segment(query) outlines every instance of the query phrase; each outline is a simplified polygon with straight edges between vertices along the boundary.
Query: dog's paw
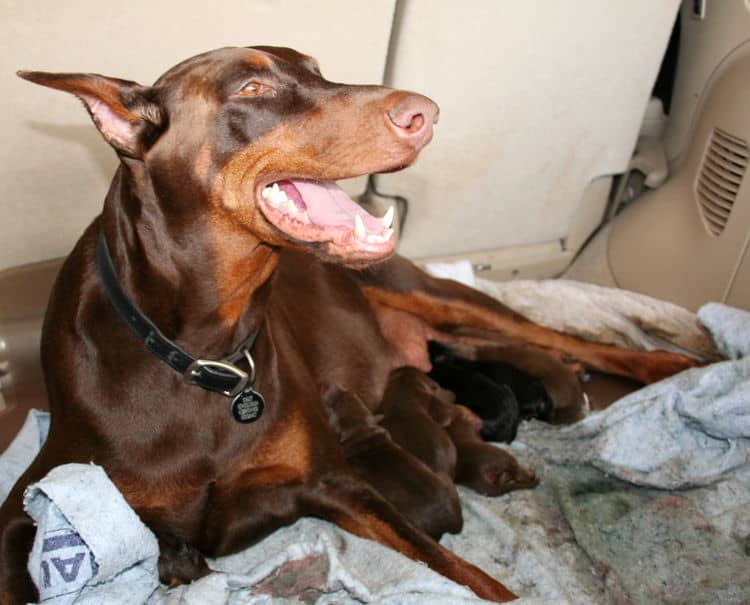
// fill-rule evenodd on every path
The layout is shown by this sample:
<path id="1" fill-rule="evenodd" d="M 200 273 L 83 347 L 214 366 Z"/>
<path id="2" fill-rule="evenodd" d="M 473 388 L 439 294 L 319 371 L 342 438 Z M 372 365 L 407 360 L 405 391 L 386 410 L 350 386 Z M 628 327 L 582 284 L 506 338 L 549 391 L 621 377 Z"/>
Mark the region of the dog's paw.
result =
<path id="1" fill-rule="evenodd" d="M 175 537 L 161 535 L 159 539 L 160 555 L 158 561 L 159 578 L 161 583 L 171 587 L 187 584 L 206 575 L 211 571 L 202 555 L 198 550 Z"/>

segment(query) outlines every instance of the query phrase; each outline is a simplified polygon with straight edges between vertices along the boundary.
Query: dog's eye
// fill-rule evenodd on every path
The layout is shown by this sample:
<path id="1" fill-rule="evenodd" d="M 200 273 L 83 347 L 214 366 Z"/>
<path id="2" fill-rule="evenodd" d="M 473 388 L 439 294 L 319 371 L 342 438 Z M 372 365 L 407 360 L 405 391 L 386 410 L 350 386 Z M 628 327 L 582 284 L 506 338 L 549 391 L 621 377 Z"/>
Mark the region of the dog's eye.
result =
<path id="1" fill-rule="evenodd" d="M 268 85 L 255 81 L 251 81 L 244 86 L 237 94 L 244 96 L 251 96 L 253 97 L 271 95 L 275 95 L 275 89 Z"/>

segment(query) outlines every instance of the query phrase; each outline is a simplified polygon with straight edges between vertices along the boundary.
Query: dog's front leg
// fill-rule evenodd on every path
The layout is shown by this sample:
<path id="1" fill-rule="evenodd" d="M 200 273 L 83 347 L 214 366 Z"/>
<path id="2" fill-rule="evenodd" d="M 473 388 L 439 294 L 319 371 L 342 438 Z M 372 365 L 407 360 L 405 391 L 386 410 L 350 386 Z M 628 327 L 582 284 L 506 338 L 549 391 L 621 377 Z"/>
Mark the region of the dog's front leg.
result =
<path id="1" fill-rule="evenodd" d="M 32 603 L 38 601 L 38 593 L 27 570 L 27 562 L 36 531 L 33 522 L 15 504 L 16 500 L 20 505 L 20 498 L 14 498 L 12 502 L 7 502 L 0 511 L 0 574 L 0 605 L 20 605 L 24 603 Z"/>
<path id="2" fill-rule="evenodd" d="M 358 536 L 373 540 L 398 551 L 412 559 L 424 562 L 435 571 L 459 584 L 467 586 L 479 597 L 497 602 L 507 602 L 518 598 L 499 582 L 439 544 L 425 533 L 415 527 L 373 488 L 352 473 L 336 472 L 322 477 L 316 485 L 316 489 L 307 491 L 305 495 L 305 506 L 309 513 L 325 518 Z"/>
<path id="3" fill-rule="evenodd" d="M 35 603 L 38 599 L 38 592 L 27 569 L 29 554 L 32 547 L 36 532 L 34 524 L 23 508 L 23 495 L 27 486 L 43 477 L 52 466 L 47 459 L 46 449 L 43 449 L 27 470 L 18 480 L 0 509 L 0 605 L 19 605 L 25 603 Z"/>

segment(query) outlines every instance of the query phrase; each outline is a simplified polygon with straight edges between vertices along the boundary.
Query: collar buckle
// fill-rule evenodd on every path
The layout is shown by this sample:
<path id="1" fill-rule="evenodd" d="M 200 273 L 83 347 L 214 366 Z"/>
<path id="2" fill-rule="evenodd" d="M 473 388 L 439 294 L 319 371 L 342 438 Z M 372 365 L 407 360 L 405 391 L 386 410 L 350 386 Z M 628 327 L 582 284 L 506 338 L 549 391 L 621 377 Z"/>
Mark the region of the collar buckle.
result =
<path id="1" fill-rule="evenodd" d="M 186 383 L 199 386 L 207 390 L 220 393 L 228 397 L 234 397 L 244 390 L 250 380 L 250 375 L 227 361 L 197 359 L 188 366 L 183 375 Z"/>

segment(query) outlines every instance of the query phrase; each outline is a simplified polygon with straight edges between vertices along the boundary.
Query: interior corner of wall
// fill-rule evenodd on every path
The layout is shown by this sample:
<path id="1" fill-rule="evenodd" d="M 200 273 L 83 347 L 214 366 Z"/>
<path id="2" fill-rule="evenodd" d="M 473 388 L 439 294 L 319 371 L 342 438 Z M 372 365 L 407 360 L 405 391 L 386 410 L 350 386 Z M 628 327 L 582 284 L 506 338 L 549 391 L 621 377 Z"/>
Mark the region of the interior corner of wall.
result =
<path id="1" fill-rule="evenodd" d="M 604 175 L 596 178 L 588 183 L 571 218 L 570 228 L 565 238 L 565 248 L 574 253 L 578 252 L 588 239 L 601 223 L 608 201 L 613 179 L 612 175 Z"/>

